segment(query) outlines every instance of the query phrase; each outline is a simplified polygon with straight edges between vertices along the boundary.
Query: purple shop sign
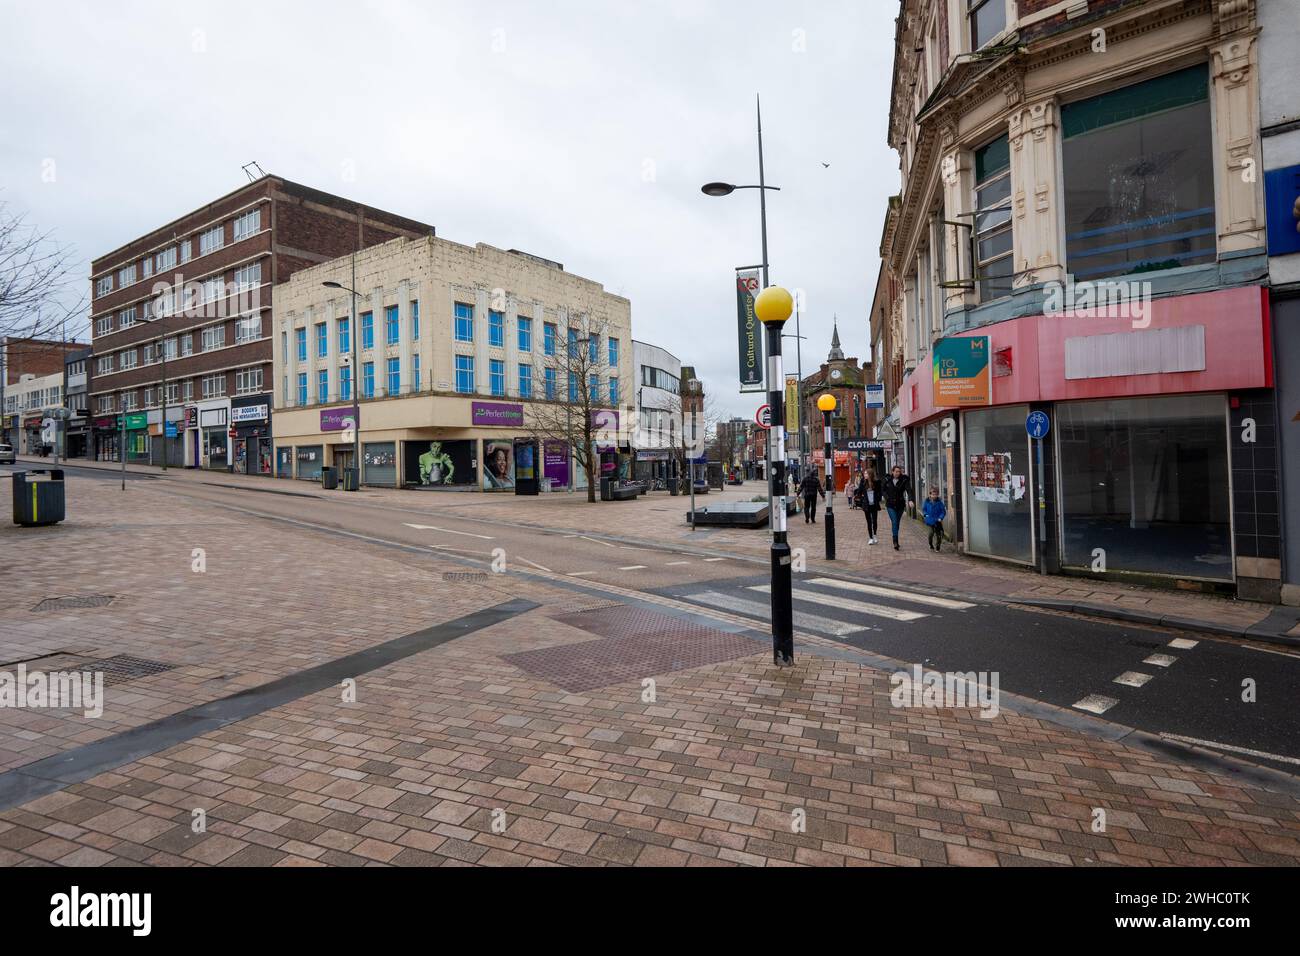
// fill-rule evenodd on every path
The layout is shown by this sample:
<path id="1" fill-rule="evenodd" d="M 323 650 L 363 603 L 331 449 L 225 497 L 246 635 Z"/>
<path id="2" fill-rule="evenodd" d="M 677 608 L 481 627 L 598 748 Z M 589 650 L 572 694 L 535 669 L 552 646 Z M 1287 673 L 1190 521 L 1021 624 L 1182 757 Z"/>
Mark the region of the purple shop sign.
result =
<path id="1" fill-rule="evenodd" d="M 472 426 L 493 426 L 522 427 L 524 423 L 524 410 L 522 404 L 495 403 L 474 401 L 472 405 Z"/>
<path id="2" fill-rule="evenodd" d="M 321 432 L 336 431 L 342 431 L 351 428 L 354 422 L 354 412 L 352 408 L 335 408 L 333 409 L 321 409 L 320 414 L 320 428 Z"/>

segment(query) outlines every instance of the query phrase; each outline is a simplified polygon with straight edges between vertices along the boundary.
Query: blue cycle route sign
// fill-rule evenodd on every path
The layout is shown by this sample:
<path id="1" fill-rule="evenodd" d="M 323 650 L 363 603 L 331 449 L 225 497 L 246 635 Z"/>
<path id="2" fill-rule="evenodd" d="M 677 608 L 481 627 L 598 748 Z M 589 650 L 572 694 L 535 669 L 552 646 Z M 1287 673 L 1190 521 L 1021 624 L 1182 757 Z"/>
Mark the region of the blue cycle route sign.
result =
<path id="1" fill-rule="evenodd" d="M 1026 420 L 1026 430 L 1030 438 L 1037 439 L 1043 439 L 1048 433 L 1050 429 L 1050 421 L 1047 413 L 1040 411 L 1033 411 L 1028 416 Z"/>

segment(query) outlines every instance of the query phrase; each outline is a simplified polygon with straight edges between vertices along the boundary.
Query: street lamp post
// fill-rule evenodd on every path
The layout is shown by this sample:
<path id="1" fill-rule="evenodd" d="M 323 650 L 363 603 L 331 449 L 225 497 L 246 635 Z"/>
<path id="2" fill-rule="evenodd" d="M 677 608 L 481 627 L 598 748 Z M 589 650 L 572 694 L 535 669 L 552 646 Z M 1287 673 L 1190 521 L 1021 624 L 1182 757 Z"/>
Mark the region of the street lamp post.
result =
<path id="1" fill-rule="evenodd" d="M 784 396 L 781 329 L 792 313 L 793 301 L 789 292 L 781 287 L 767 287 L 755 298 L 754 311 L 766 330 L 768 349 L 767 372 L 771 413 L 768 450 L 769 489 L 773 504 L 769 511 L 771 532 L 771 602 L 774 662 L 778 666 L 793 666 L 792 577 L 792 554 L 787 539 L 784 415 Z"/>
<path id="2" fill-rule="evenodd" d="M 825 469 L 827 485 L 827 504 L 824 517 L 825 539 L 825 555 L 827 560 L 834 560 L 836 556 L 833 506 L 835 489 L 833 448 L 831 419 L 836 406 L 836 398 L 828 393 L 819 397 L 817 404 L 823 415 Z"/>
<path id="3" fill-rule="evenodd" d="M 322 283 L 326 287 L 350 292 L 349 346 L 350 344 L 350 390 L 353 402 L 353 467 L 356 471 L 357 479 L 351 486 L 351 490 L 359 490 L 361 472 L 359 393 L 360 384 L 357 357 L 357 339 L 359 331 L 356 321 L 356 299 L 360 296 L 355 290 L 355 253 L 352 258 L 352 288 L 331 280 Z"/>

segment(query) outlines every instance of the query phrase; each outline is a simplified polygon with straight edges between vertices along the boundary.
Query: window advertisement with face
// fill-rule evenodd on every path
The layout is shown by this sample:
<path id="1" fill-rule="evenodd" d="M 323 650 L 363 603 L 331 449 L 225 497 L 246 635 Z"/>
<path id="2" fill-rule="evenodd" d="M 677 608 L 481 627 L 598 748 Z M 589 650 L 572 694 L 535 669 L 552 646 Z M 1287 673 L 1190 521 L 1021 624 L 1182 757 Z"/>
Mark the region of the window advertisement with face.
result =
<path id="1" fill-rule="evenodd" d="M 505 490 L 514 488 L 514 473 L 513 442 L 509 440 L 485 441 L 484 449 L 483 489 L 488 490 Z"/>
<path id="2" fill-rule="evenodd" d="M 475 442 L 467 440 L 456 440 L 416 439 L 403 442 L 403 472 L 404 482 L 407 487 L 442 488 L 471 485 L 476 484 L 475 451 Z"/>

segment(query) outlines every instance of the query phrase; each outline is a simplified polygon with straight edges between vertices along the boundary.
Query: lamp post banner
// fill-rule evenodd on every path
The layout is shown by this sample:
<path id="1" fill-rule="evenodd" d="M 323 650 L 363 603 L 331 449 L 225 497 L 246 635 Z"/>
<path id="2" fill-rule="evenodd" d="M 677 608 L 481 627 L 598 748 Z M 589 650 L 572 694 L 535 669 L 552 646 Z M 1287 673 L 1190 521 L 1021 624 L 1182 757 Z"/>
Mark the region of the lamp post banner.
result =
<path id="1" fill-rule="evenodd" d="M 799 380 L 797 376 L 787 375 L 785 379 L 785 429 L 788 434 L 798 434 L 799 430 L 798 417 L 800 409 L 798 395 Z"/>
<path id="2" fill-rule="evenodd" d="M 766 389 L 763 373 L 763 341 L 759 322 L 754 311 L 754 298 L 760 290 L 760 269 L 737 269 L 736 274 L 736 285 L 738 320 L 739 376 L 741 392 L 760 392 Z"/>

